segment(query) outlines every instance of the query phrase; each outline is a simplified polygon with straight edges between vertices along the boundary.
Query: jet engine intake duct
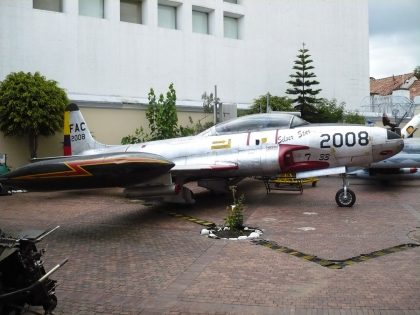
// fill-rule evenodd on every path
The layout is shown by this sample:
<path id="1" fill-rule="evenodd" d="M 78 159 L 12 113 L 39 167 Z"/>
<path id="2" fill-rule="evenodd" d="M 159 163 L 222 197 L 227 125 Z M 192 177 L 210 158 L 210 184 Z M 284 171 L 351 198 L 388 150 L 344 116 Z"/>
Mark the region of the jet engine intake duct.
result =
<path id="1" fill-rule="evenodd" d="M 310 161 L 312 160 L 304 161 L 295 161 L 293 154 L 294 151 L 304 150 L 308 150 L 310 148 L 307 146 L 299 145 L 283 144 L 279 144 L 279 165 L 282 172 L 294 172 L 292 173 L 310 170 L 328 168 L 330 163 L 323 161 Z"/>

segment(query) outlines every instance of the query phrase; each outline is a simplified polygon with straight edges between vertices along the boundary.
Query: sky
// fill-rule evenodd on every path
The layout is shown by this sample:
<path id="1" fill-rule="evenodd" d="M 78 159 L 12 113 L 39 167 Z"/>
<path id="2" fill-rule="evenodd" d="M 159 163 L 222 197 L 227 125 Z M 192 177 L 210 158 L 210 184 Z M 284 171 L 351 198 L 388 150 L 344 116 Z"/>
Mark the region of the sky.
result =
<path id="1" fill-rule="evenodd" d="M 412 72 L 416 66 L 420 66 L 420 0 L 369 0 L 369 31 L 370 35 L 369 39 L 370 53 L 370 76 L 380 78 Z"/>

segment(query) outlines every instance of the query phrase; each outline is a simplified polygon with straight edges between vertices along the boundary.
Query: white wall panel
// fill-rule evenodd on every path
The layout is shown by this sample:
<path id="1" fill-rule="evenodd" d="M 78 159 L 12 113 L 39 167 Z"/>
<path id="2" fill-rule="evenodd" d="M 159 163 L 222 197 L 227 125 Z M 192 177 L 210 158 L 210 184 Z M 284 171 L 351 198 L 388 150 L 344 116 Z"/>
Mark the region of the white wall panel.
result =
<path id="1" fill-rule="evenodd" d="M 106 11 L 119 10 L 119 3 L 115 0 L 105 0 L 105 19 L 79 16 L 75 5 L 63 0 L 64 13 L 32 9 L 32 0 L 1 0 L 0 5 L 0 81 L 11 71 L 39 71 L 49 78 L 57 80 L 69 93 L 94 95 L 103 99 L 116 96 L 146 99 L 150 87 L 154 87 L 156 91 L 166 91 L 170 82 L 174 82 L 179 102 L 195 101 L 199 105 L 202 92 L 212 90 L 214 85 L 218 84 L 218 93 L 222 101 L 249 104 L 255 97 L 268 92 L 278 95 L 284 95 L 297 51 L 304 41 L 310 50 L 323 97 L 332 98 L 346 102 L 349 109 L 358 107 L 363 97 L 369 95 L 368 32 L 367 0 L 325 0 L 321 1 L 303 0 L 244 0 L 237 4 L 227 3 L 221 0 L 177 0 L 181 29 L 177 30 L 158 27 L 157 0 L 144 0 L 143 8 L 144 24 L 123 23 L 119 21 L 119 13 Z M 210 35 L 194 33 L 191 27 L 193 5 L 210 9 L 214 18 L 210 21 L 215 31 Z M 223 15 L 226 10 L 241 17 L 239 23 L 240 39 L 225 38 L 223 34 Z M 111 19 L 106 16 L 118 16 Z"/>

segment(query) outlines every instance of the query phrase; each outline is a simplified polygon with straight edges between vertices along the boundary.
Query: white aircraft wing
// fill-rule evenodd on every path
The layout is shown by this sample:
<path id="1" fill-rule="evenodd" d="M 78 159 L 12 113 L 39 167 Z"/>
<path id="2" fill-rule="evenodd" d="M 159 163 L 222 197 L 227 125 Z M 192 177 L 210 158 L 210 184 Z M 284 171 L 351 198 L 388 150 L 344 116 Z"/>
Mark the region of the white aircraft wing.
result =
<path id="1" fill-rule="evenodd" d="M 296 178 L 300 179 L 303 178 L 313 177 L 320 176 L 325 176 L 329 175 L 342 174 L 346 173 L 346 168 L 347 167 L 344 166 L 340 167 L 328 168 L 317 170 L 305 171 L 296 173 Z"/>

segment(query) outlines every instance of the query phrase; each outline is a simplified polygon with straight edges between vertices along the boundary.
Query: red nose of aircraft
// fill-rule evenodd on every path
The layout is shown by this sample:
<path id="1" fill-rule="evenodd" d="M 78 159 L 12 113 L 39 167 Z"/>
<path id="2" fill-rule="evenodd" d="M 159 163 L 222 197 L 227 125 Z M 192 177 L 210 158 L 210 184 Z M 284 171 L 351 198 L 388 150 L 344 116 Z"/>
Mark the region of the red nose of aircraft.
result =
<path id="1" fill-rule="evenodd" d="M 70 157 L 45 160 L 26 165 L 0 177 L 0 183 L 13 188 L 38 191 L 47 190 L 57 190 L 91 188 L 114 187 L 125 187 L 141 183 L 168 172 L 174 165 L 172 162 L 158 155 L 145 153 L 116 153 L 100 154 L 85 156 L 74 156 Z"/>

